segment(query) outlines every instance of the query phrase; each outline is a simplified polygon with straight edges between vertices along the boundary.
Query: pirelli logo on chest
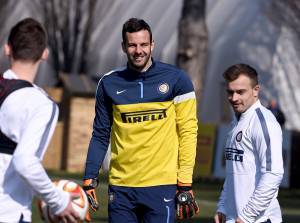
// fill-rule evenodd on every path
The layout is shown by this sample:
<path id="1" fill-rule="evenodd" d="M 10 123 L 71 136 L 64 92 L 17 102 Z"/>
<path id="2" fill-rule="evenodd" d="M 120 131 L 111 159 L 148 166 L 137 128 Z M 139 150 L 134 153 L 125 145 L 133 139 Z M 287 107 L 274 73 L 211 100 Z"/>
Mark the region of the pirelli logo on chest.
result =
<path id="1" fill-rule="evenodd" d="M 240 150 L 232 148 L 226 148 L 225 152 L 225 156 L 226 160 L 229 160 L 237 162 L 243 162 L 244 151 L 242 150 Z"/>
<path id="2" fill-rule="evenodd" d="M 126 123 L 138 123 L 148 121 L 154 121 L 163 119 L 167 117 L 166 113 L 166 109 L 158 109 L 156 110 L 151 110 L 135 112 L 129 112 L 121 113 L 121 117 L 123 122 Z"/>

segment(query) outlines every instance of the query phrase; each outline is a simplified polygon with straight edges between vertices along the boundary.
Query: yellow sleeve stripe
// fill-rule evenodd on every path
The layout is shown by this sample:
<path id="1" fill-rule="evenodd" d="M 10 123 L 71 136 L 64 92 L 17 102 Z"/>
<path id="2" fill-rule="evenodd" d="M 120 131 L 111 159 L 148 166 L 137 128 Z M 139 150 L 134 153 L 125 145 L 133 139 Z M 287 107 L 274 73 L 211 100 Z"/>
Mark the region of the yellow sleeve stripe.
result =
<path id="1" fill-rule="evenodd" d="M 196 98 L 194 90 L 193 92 L 191 92 L 181 95 L 177 96 L 172 100 L 174 100 L 174 104 L 177 104 L 183 102 L 187 100 Z"/>

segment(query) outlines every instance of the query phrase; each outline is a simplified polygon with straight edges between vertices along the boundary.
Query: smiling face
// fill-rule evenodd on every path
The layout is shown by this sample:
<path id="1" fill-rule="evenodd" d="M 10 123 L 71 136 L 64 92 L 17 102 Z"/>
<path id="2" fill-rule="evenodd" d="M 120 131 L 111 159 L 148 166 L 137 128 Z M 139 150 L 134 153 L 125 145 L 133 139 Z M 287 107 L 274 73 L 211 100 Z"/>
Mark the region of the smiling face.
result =
<path id="1" fill-rule="evenodd" d="M 240 114 L 244 112 L 256 102 L 258 98 L 259 89 L 259 85 L 254 85 L 249 77 L 243 74 L 240 74 L 238 78 L 232 81 L 228 81 L 227 84 L 227 98 L 233 109 L 236 114 Z"/>
<path id="2" fill-rule="evenodd" d="M 154 47 L 154 42 L 152 41 L 151 40 L 149 32 L 146 30 L 141 30 L 141 31 L 129 33 L 130 32 L 126 32 L 126 41 L 122 43 L 122 48 L 124 52 L 127 55 L 129 67 L 140 72 L 146 70 L 151 64 L 151 59 L 152 51 Z"/>

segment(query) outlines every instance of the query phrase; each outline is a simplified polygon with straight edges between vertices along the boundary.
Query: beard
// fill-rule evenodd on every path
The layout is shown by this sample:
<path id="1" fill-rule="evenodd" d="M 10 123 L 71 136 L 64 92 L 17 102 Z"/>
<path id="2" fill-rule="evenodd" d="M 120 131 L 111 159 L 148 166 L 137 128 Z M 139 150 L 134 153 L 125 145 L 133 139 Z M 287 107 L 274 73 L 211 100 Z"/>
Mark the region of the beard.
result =
<path id="1" fill-rule="evenodd" d="M 142 55 L 140 59 L 137 60 L 136 58 L 140 56 L 133 55 L 135 56 L 128 56 L 128 62 L 130 66 L 131 67 L 136 70 L 141 71 L 145 68 L 151 59 L 151 51 L 150 53 L 146 55 Z"/>

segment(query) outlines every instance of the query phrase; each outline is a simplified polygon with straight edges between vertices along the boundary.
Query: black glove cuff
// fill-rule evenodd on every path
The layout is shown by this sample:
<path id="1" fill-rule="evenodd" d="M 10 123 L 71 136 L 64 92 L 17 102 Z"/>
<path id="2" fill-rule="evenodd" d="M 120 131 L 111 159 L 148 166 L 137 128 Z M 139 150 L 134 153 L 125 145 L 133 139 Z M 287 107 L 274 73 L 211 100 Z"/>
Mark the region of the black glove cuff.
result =
<path id="1" fill-rule="evenodd" d="M 85 179 L 84 182 L 83 189 L 86 190 L 94 189 L 98 186 L 99 182 L 99 180 L 96 176 L 96 178 L 90 179 Z"/>
<path id="2" fill-rule="evenodd" d="M 177 185 L 177 189 L 179 192 L 182 191 L 188 191 L 192 190 L 192 186 L 181 186 Z"/>

